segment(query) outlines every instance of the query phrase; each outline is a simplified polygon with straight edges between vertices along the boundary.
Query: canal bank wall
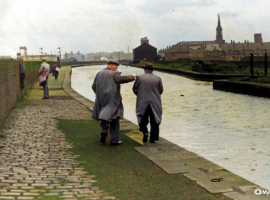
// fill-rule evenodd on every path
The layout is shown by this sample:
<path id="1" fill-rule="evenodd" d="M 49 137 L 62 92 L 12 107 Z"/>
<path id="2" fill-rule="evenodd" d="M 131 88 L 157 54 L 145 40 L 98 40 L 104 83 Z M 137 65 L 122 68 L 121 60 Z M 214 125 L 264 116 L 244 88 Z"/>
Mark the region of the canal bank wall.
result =
<path id="1" fill-rule="evenodd" d="M 235 77 L 246 77 L 246 75 L 230 74 L 204 74 L 183 70 L 175 69 L 153 68 L 154 70 L 164 72 L 180 75 L 194 80 L 209 81 L 213 82 L 213 89 L 218 90 L 237 93 L 242 94 L 246 94 L 255 96 L 264 97 L 270 98 L 270 84 L 265 84 L 252 82 L 234 81 L 226 80 Z M 129 65 L 135 67 L 142 68 L 142 66 L 136 65 Z"/>
<path id="2" fill-rule="evenodd" d="M 265 97 L 269 98 L 270 96 L 270 84 L 255 83 L 243 82 L 238 81 L 220 80 L 214 80 L 213 83 L 213 89 L 218 90 L 226 91 L 231 92 L 243 94 L 253 95 L 254 96 Z"/>
<path id="3" fill-rule="evenodd" d="M 154 70 L 162 72 L 166 72 L 168 73 L 180 75 L 182 76 L 196 80 L 207 81 L 211 81 L 221 79 L 228 79 L 234 77 L 245 77 L 245 75 L 239 74 L 215 74 L 203 73 L 205 74 L 200 73 L 183 70 L 177 69 L 161 68 L 153 67 Z M 134 67 L 142 68 L 144 66 L 136 65 L 128 65 Z"/>

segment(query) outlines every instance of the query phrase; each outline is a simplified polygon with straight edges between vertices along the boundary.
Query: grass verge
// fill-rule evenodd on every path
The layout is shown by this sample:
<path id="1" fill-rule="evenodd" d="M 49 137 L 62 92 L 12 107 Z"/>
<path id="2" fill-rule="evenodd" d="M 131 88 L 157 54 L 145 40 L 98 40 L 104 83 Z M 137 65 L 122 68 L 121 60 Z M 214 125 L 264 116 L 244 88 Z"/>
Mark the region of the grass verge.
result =
<path id="1" fill-rule="evenodd" d="M 198 200 L 205 199 L 210 200 L 229 199 L 220 194 L 212 194 L 197 185 L 196 182 L 188 179 L 181 174 L 168 174 L 133 148 L 140 145 L 126 136 L 124 131 L 120 131 L 120 137 L 124 144 L 117 146 L 110 146 L 108 140 L 106 145 L 99 144 L 100 134 L 99 122 L 91 120 L 59 120 L 58 126 L 66 135 L 67 140 L 73 143 L 75 147 L 70 150 L 81 157 L 77 159 L 83 162 L 84 169 L 91 174 L 95 175 L 98 182 L 96 185 L 102 190 L 119 199 L 150 200 L 158 200 L 181 199 L 189 200 L 194 199 Z"/>
<path id="2" fill-rule="evenodd" d="M 237 81 L 252 82 L 267 84 L 270 84 L 270 75 L 267 76 L 261 77 L 256 77 L 256 76 L 252 78 L 253 77 L 244 77 L 240 78 L 234 77 L 236 78 L 231 78 L 229 79 L 233 81 Z"/>

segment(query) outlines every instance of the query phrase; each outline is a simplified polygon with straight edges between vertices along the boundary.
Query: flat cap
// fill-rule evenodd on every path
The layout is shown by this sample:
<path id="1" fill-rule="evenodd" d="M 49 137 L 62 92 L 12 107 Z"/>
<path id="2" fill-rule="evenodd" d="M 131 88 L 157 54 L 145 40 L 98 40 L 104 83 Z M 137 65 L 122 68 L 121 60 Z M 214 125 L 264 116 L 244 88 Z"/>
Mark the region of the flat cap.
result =
<path id="1" fill-rule="evenodd" d="M 107 64 L 112 64 L 119 65 L 118 61 L 111 59 L 107 61 Z"/>

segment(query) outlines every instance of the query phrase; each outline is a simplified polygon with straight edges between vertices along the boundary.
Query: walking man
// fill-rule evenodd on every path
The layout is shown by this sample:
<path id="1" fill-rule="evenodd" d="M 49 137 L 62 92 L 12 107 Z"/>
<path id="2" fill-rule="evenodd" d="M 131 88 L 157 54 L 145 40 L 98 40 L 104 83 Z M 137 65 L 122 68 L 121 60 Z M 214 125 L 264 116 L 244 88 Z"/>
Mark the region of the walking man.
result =
<path id="1" fill-rule="evenodd" d="M 144 68 L 145 74 L 138 76 L 133 86 L 133 91 L 135 95 L 137 95 L 136 107 L 136 111 L 138 123 L 140 127 L 139 131 L 140 130 L 143 134 L 143 141 L 145 144 L 148 140 L 148 132 L 147 125 L 149 122 L 150 117 L 150 123 L 151 127 L 150 134 L 150 142 L 155 144 L 155 141 L 159 139 L 159 126 L 161 122 L 162 116 L 162 112 L 161 95 L 163 92 L 163 87 L 162 82 L 160 77 L 153 74 L 153 68 L 151 63 L 146 63 Z"/>
<path id="2" fill-rule="evenodd" d="M 44 97 L 41 99 L 49 99 L 48 82 L 49 75 L 50 71 L 50 66 L 46 61 L 45 59 L 41 60 L 43 61 L 39 70 L 39 85 L 43 87 Z"/>
<path id="3" fill-rule="evenodd" d="M 112 145 L 117 145 L 123 143 L 119 139 L 119 119 L 123 117 L 123 109 L 122 98 L 120 92 L 120 84 L 127 83 L 135 80 L 137 74 L 126 76 L 121 76 L 117 70 L 119 63 L 115 60 L 109 60 L 107 64 L 107 68 L 103 69 L 102 71 L 98 72 L 95 78 L 93 83 L 92 88 L 96 95 L 95 106 L 94 104 L 92 119 L 99 120 L 101 121 L 100 127 L 102 128 L 100 142 L 105 144 L 109 127 L 110 129 L 111 140 L 110 143 Z"/>
<path id="4" fill-rule="evenodd" d="M 18 63 L 19 63 L 20 79 L 20 87 L 21 91 L 25 88 L 24 81 L 25 77 L 25 73 L 26 69 L 25 68 L 24 59 L 21 55 L 21 53 L 17 53 Z"/>
<path id="5" fill-rule="evenodd" d="M 58 79 L 59 71 L 60 70 L 57 64 L 56 63 L 55 61 L 52 67 L 53 76 L 55 76 L 55 79 Z"/>

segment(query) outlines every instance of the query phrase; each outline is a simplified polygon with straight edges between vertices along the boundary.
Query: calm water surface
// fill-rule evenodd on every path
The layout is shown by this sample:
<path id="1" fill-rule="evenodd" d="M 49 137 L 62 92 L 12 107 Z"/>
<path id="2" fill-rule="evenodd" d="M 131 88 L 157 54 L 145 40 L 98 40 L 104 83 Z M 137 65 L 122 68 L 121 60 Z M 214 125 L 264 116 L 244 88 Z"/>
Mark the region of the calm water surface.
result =
<path id="1" fill-rule="evenodd" d="M 192 80 L 184 77 L 160 72 L 153 72 L 162 78 L 164 89 L 162 96 L 163 118 L 160 128 L 160 136 L 178 145 L 196 153 L 217 164 L 245 178 L 250 181 L 270 190 L 270 148 L 268 143 L 270 140 L 270 99 L 213 90 L 211 83 Z M 72 69 L 72 88 L 85 97 L 93 101 L 96 99 L 91 87 L 96 73 L 105 68 L 106 66 L 102 66 L 94 66 L 75 68 Z M 133 82 L 121 85 L 121 93 L 125 110 L 124 117 L 137 124 L 135 109 L 136 97 L 132 91 Z M 134 73 L 143 74 L 143 69 L 121 66 L 117 70 L 122 72 L 122 75 L 129 75 Z"/>

